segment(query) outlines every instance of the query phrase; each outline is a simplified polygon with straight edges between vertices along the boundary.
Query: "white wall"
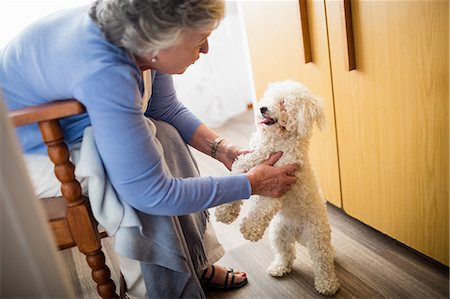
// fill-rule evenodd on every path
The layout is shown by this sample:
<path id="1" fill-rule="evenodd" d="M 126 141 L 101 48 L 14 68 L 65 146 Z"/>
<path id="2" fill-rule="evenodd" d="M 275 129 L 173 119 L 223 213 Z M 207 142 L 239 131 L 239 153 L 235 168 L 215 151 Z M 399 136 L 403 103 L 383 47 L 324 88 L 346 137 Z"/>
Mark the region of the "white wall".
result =
<path id="1" fill-rule="evenodd" d="M 241 113 L 247 109 L 247 104 L 252 104 L 255 99 L 255 94 L 253 80 L 251 72 L 250 59 L 243 21 L 240 14 L 239 3 L 235 1 L 227 1 L 227 13 L 225 18 L 211 35 L 209 39 L 209 53 L 203 56 L 182 75 L 173 76 L 179 99 L 192 111 L 209 126 L 216 127 L 225 124 L 228 119 Z"/>
<path id="2" fill-rule="evenodd" d="M 52 12 L 66 8 L 74 7 L 89 4 L 93 1 L 91 0 L 0 0 L 0 48 L 2 48 L 10 39 L 16 35 L 30 23 Z"/>

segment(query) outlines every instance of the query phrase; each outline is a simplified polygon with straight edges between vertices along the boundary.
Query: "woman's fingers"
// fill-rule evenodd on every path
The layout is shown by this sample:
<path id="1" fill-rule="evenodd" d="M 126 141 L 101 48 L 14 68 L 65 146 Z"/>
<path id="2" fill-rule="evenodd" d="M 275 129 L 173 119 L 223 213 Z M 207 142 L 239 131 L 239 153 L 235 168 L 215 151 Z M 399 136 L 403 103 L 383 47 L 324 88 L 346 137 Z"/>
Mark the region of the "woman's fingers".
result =
<path id="1" fill-rule="evenodd" d="M 246 154 L 251 153 L 255 151 L 254 149 L 240 149 L 238 153 L 236 156 L 237 159 L 237 156 L 243 155 Z"/>
<path id="2" fill-rule="evenodd" d="M 298 165 L 296 164 L 289 164 L 284 166 L 283 166 L 285 173 L 290 176 L 295 176 L 295 174 L 298 169 Z"/>
<path id="3" fill-rule="evenodd" d="M 286 185 L 292 185 L 296 182 L 297 178 L 295 175 L 286 175 Z"/>
<path id="4" fill-rule="evenodd" d="M 281 151 L 277 151 L 279 152 L 272 153 L 268 160 L 266 160 L 263 164 L 269 165 L 272 166 L 280 159 L 283 153 Z"/>
<path id="5" fill-rule="evenodd" d="M 271 166 L 281 157 L 281 152 L 277 152 L 270 157 L 266 162 L 253 168 L 247 173 L 252 187 L 252 194 L 254 194 L 272 197 L 279 197 L 291 189 L 293 184 L 296 182 L 297 178 L 295 173 L 299 167 L 295 164 L 291 164 L 278 167 Z"/>

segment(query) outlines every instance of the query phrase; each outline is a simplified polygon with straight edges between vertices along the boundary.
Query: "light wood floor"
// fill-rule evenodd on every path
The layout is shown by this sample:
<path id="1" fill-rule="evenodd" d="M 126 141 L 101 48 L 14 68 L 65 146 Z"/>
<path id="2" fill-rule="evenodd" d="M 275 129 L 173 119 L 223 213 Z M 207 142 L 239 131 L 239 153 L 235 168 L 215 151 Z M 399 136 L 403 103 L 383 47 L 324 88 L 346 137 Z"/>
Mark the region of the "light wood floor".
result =
<path id="1" fill-rule="evenodd" d="M 332 242 L 336 251 L 335 264 L 338 278 L 341 283 L 341 288 L 334 298 L 449 298 L 449 268 L 437 263 L 350 217 L 334 206 L 328 205 L 329 218 L 332 228 Z M 297 258 L 293 266 L 293 272 L 284 278 L 273 278 L 264 272 L 273 258 L 266 235 L 261 241 L 253 243 L 243 239 L 238 228 L 240 219 L 229 225 L 215 222 L 212 218 L 218 237 L 227 251 L 220 263 L 236 269 L 241 269 L 247 272 L 249 281 L 248 285 L 238 290 L 226 292 L 206 292 L 208 298 L 324 298 L 313 289 L 313 271 L 311 261 L 304 247 L 297 245 Z M 82 255 L 75 249 L 62 251 L 67 268 L 72 269 L 71 277 L 79 298 L 96 298 L 96 292 L 90 277 L 90 273 Z M 249 111 L 231 120 L 217 131 L 223 136 L 242 146 L 246 146 L 249 134 L 254 130 L 252 111 Z M 195 151 L 193 151 L 203 175 L 224 175 L 228 173 L 224 166 Z M 118 264 L 113 252 L 111 242 L 106 238 L 103 242 L 107 256 L 107 262 L 111 267 L 113 278 L 117 283 Z M 246 203 L 241 214 L 245 215 L 250 203 Z"/>

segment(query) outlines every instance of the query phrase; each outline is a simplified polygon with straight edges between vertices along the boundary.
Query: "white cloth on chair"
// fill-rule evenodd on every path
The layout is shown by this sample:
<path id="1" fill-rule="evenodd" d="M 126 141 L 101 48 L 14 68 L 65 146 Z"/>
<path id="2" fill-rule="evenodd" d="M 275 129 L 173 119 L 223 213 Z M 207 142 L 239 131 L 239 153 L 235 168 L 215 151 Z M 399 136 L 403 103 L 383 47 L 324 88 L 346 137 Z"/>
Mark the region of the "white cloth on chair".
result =
<path id="1" fill-rule="evenodd" d="M 137 227 L 142 228 L 142 224 L 136 214 L 135 210 L 126 202 L 119 199 L 111 183 L 106 175 L 102 162 L 96 147 L 95 141 L 91 127 L 89 127 L 84 130 L 82 145 L 80 150 L 79 157 L 74 158 L 74 163 L 76 164 L 75 175 L 87 181 L 89 199 L 92 211 L 96 219 L 105 229 L 110 237 L 115 235 L 120 227 Z"/>

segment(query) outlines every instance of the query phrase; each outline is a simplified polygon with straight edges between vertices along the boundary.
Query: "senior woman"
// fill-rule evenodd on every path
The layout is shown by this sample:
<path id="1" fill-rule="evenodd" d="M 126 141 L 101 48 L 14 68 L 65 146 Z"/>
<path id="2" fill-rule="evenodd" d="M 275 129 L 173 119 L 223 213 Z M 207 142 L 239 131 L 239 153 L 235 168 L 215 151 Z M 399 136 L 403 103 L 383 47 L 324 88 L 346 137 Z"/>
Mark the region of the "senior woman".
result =
<path id="1" fill-rule="evenodd" d="M 277 167 L 272 166 L 280 157 L 282 153 L 275 153 L 264 163 L 242 174 L 219 177 L 200 177 L 185 144 L 188 144 L 220 161 L 229 169 L 237 156 L 245 151 L 223 139 L 199 120 L 178 101 L 170 74 L 181 74 L 203 54 L 208 53 L 208 37 L 224 15 L 224 2 L 219 0 L 98 0 L 91 6 L 65 10 L 45 17 L 27 28 L 0 51 L 0 82 L 9 110 L 60 99 L 76 98 L 86 107 L 87 113 L 61 122 L 67 142 L 71 147 L 82 140 L 84 128 L 91 126 L 97 148 L 108 177 L 120 199 L 138 213 L 143 226 L 139 234 L 129 234 L 127 247 L 141 246 L 135 255 L 121 256 L 121 268 L 130 291 L 134 288 L 136 297 L 204 297 L 199 281 L 205 286 L 214 286 L 231 289 L 245 285 L 247 278 L 244 272 L 234 271 L 218 265 L 212 266 L 224 253 L 210 225 L 196 230 L 196 225 L 205 222 L 206 209 L 256 194 L 277 197 L 286 192 L 295 181 L 296 165 Z M 183 242 L 187 242 L 191 259 L 186 263 L 195 268 L 188 276 L 173 275 L 173 269 L 160 263 L 158 259 L 160 251 L 142 249 L 141 237 L 146 224 L 165 223 L 165 218 L 180 224 L 182 236 L 174 234 Z M 46 152 L 36 125 L 18 128 L 19 139 L 36 172 L 47 171 L 32 159 Z M 142 71 L 151 69 L 152 97 L 142 100 L 144 89 Z M 150 248 L 156 243 L 143 239 Z M 38 174 L 41 179 L 46 175 Z"/>

